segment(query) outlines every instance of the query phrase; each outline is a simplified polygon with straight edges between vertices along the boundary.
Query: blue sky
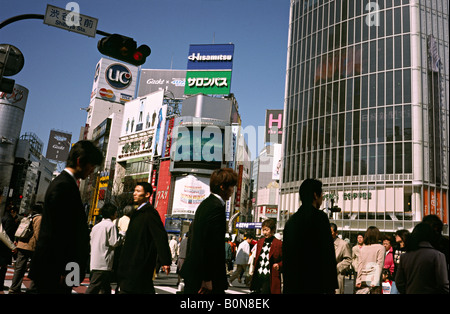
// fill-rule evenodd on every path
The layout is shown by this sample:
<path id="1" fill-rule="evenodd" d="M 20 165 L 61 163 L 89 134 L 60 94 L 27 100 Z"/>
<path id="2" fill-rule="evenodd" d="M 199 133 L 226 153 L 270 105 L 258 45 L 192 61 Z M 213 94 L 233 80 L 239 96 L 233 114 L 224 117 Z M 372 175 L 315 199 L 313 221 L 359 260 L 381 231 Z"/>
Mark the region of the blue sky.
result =
<path id="1" fill-rule="evenodd" d="M 231 91 L 238 101 L 243 127 L 265 125 L 265 109 L 282 109 L 284 100 L 287 47 L 289 20 L 289 0 L 130 0 L 126 1 L 110 0 L 79 0 L 80 13 L 98 19 L 98 29 L 110 33 L 118 33 L 134 38 L 138 44 L 148 44 L 153 51 L 142 68 L 151 69 L 186 69 L 189 44 L 235 43 Z M 25 58 L 25 65 L 20 73 L 12 77 L 17 83 L 30 89 L 21 133 L 34 132 L 44 143 L 45 156 L 50 129 L 56 129 L 72 133 L 72 143 L 78 140 L 80 128 L 86 122 L 86 112 L 79 109 L 88 106 L 96 65 L 102 56 L 97 49 L 97 43 L 103 36 L 92 38 L 43 24 L 42 19 L 18 21 L 0 29 L 0 43 L 12 44 L 21 50 Z M 47 3 L 64 9 L 70 1 L 50 0 L 0 0 L 0 21 L 22 14 L 45 14 Z M 252 151 L 252 159 L 256 152 Z"/>

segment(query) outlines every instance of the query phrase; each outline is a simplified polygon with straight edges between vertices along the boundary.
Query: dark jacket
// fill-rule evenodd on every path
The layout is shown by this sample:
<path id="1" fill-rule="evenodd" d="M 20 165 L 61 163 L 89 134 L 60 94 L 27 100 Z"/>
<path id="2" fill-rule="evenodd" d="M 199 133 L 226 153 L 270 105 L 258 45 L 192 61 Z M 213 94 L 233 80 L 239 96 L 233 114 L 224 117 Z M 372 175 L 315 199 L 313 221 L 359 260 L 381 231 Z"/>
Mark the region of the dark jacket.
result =
<path id="1" fill-rule="evenodd" d="M 315 208 L 311 205 L 302 205 L 299 209 L 286 223 L 283 234 L 283 293 L 287 294 L 298 293 L 333 293 L 338 287 L 335 251 L 328 218 L 325 213 Z"/>
<path id="2" fill-rule="evenodd" d="M 171 255 L 168 243 L 168 236 L 158 213 L 150 203 L 147 204 L 135 211 L 131 217 L 127 231 L 124 244 L 121 251 L 118 274 L 120 288 L 123 292 L 130 293 L 154 293 L 154 289 L 152 281 L 158 257 L 160 265 L 171 265 Z"/>
<path id="3" fill-rule="evenodd" d="M 79 284 L 83 281 L 86 272 L 90 249 L 89 244 L 89 232 L 87 220 L 77 184 L 72 176 L 64 170 L 60 175 L 51 182 L 46 193 L 38 241 L 37 242 L 34 256 L 32 260 L 29 277 L 33 279 L 39 292 L 46 293 L 69 293 L 72 286 L 60 285 L 61 276 L 74 272 L 73 261 L 79 268 Z M 76 285 L 77 281 L 73 278 L 71 284 Z"/>
<path id="4" fill-rule="evenodd" d="M 192 227 L 192 232 L 189 233 L 190 244 L 188 254 L 180 273 L 185 281 L 185 293 L 196 293 L 200 288 L 202 281 L 212 281 L 213 293 L 223 293 L 228 287 L 225 264 L 225 244 L 224 240 L 226 231 L 225 207 L 217 197 L 211 194 L 198 206 L 194 219 Z"/>

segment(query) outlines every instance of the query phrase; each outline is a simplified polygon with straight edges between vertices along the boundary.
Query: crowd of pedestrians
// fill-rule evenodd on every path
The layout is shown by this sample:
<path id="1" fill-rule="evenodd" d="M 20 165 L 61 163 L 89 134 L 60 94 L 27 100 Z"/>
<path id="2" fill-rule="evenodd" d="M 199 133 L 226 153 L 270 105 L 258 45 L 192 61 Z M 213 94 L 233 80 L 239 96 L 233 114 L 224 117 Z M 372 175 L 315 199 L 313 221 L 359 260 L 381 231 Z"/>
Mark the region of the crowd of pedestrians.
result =
<path id="1" fill-rule="evenodd" d="M 300 293 L 343 294 L 346 276 L 354 276 L 353 294 L 388 294 L 449 293 L 449 241 L 442 234 L 443 222 L 435 215 L 426 216 L 411 232 L 400 230 L 393 236 L 381 233 L 375 225 L 357 235 L 357 242 L 353 247 L 339 236 L 338 228 L 320 208 L 323 201 L 322 183 L 315 179 L 304 180 L 299 191 L 301 206 L 286 223 L 282 239 L 275 235 L 276 225 L 274 220 L 268 219 L 262 223 L 261 238 L 247 232 L 239 244 L 226 237 L 225 203 L 232 195 L 237 182 L 237 173 L 229 168 L 215 170 L 210 177 L 210 194 L 198 207 L 188 232 L 183 239 L 169 238 L 158 213 L 149 201 L 154 189 L 149 183 L 137 183 L 133 192 L 134 206 L 126 206 L 122 217 L 117 217 L 118 207 L 108 203 L 101 208 L 101 220 L 89 230 L 77 183 L 77 179 L 85 179 L 102 160 L 102 153 L 89 141 L 79 141 L 70 151 L 66 168 L 49 186 L 44 203 L 33 206 L 28 214 L 31 233 L 19 238 L 17 233 L 21 219 L 15 207 L 8 208 L 0 226 L 0 287 L 4 289 L 6 269 L 15 255 L 14 274 L 9 293 L 20 293 L 22 281 L 28 268 L 32 284 L 29 291 L 35 293 L 66 294 L 82 282 L 86 273 L 90 273 L 90 282 L 86 294 L 111 294 L 111 282 L 117 282 L 116 293 L 129 294 L 143 293 L 154 294 L 153 280 L 160 270 L 169 275 L 171 265 L 176 264 L 178 283 L 184 282 L 184 294 L 223 294 L 235 280 L 242 281 L 256 294 L 296 294 Z"/>

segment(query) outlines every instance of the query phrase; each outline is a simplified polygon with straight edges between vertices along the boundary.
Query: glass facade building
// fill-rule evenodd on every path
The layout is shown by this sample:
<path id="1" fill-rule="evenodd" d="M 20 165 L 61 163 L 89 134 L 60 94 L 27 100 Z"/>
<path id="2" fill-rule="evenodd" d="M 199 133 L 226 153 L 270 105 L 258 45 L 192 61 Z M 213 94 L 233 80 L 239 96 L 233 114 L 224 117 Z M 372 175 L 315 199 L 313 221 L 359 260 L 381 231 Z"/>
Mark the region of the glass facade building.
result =
<path id="1" fill-rule="evenodd" d="M 372 224 L 386 232 L 402 229 L 410 229 L 426 215 L 435 213 L 445 222 L 444 232 L 448 235 L 449 138 L 449 69 L 448 0 L 330 0 L 291 0 L 291 4 L 285 98 L 285 129 L 283 141 L 283 168 L 281 180 L 278 229 L 282 230 L 286 221 L 301 205 L 298 192 L 301 182 L 307 178 L 317 178 L 323 182 L 325 211 L 333 203 L 341 208 L 341 212 L 330 214 L 330 220 L 336 223 L 341 232 L 365 231 Z"/>

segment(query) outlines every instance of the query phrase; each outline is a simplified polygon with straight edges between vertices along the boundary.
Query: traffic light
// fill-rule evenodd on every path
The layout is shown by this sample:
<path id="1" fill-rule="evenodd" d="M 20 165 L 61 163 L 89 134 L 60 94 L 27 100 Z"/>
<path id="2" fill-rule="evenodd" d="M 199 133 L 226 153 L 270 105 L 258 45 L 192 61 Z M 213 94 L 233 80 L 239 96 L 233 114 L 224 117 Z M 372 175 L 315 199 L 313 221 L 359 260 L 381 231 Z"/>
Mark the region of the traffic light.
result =
<path id="1" fill-rule="evenodd" d="M 8 93 L 12 93 L 15 83 L 13 79 L 4 78 L 4 76 L 11 76 L 15 75 L 21 71 L 24 65 L 24 58 L 22 53 L 19 49 L 12 45 L 6 44 L 0 44 L 0 91 Z"/>
<path id="2" fill-rule="evenodd" d="M 146 59 L 151 53 L 151 49 L 146 45 L 142 45 L 138 47 L 135 41 L 131 38 L 122 35 L 116 34 L 112 34 L 101 39 L 98 43 L 98 49 L 101 54 L 126 62 L 134 65 L 139 66 L 145 63 Z"/>
<path id="3" fill-rule="evenodd" d="M 341 208 L 337 206 L 334 206 L 330 208 L 330 211 L 333 212 L 341 212 Z"/>

